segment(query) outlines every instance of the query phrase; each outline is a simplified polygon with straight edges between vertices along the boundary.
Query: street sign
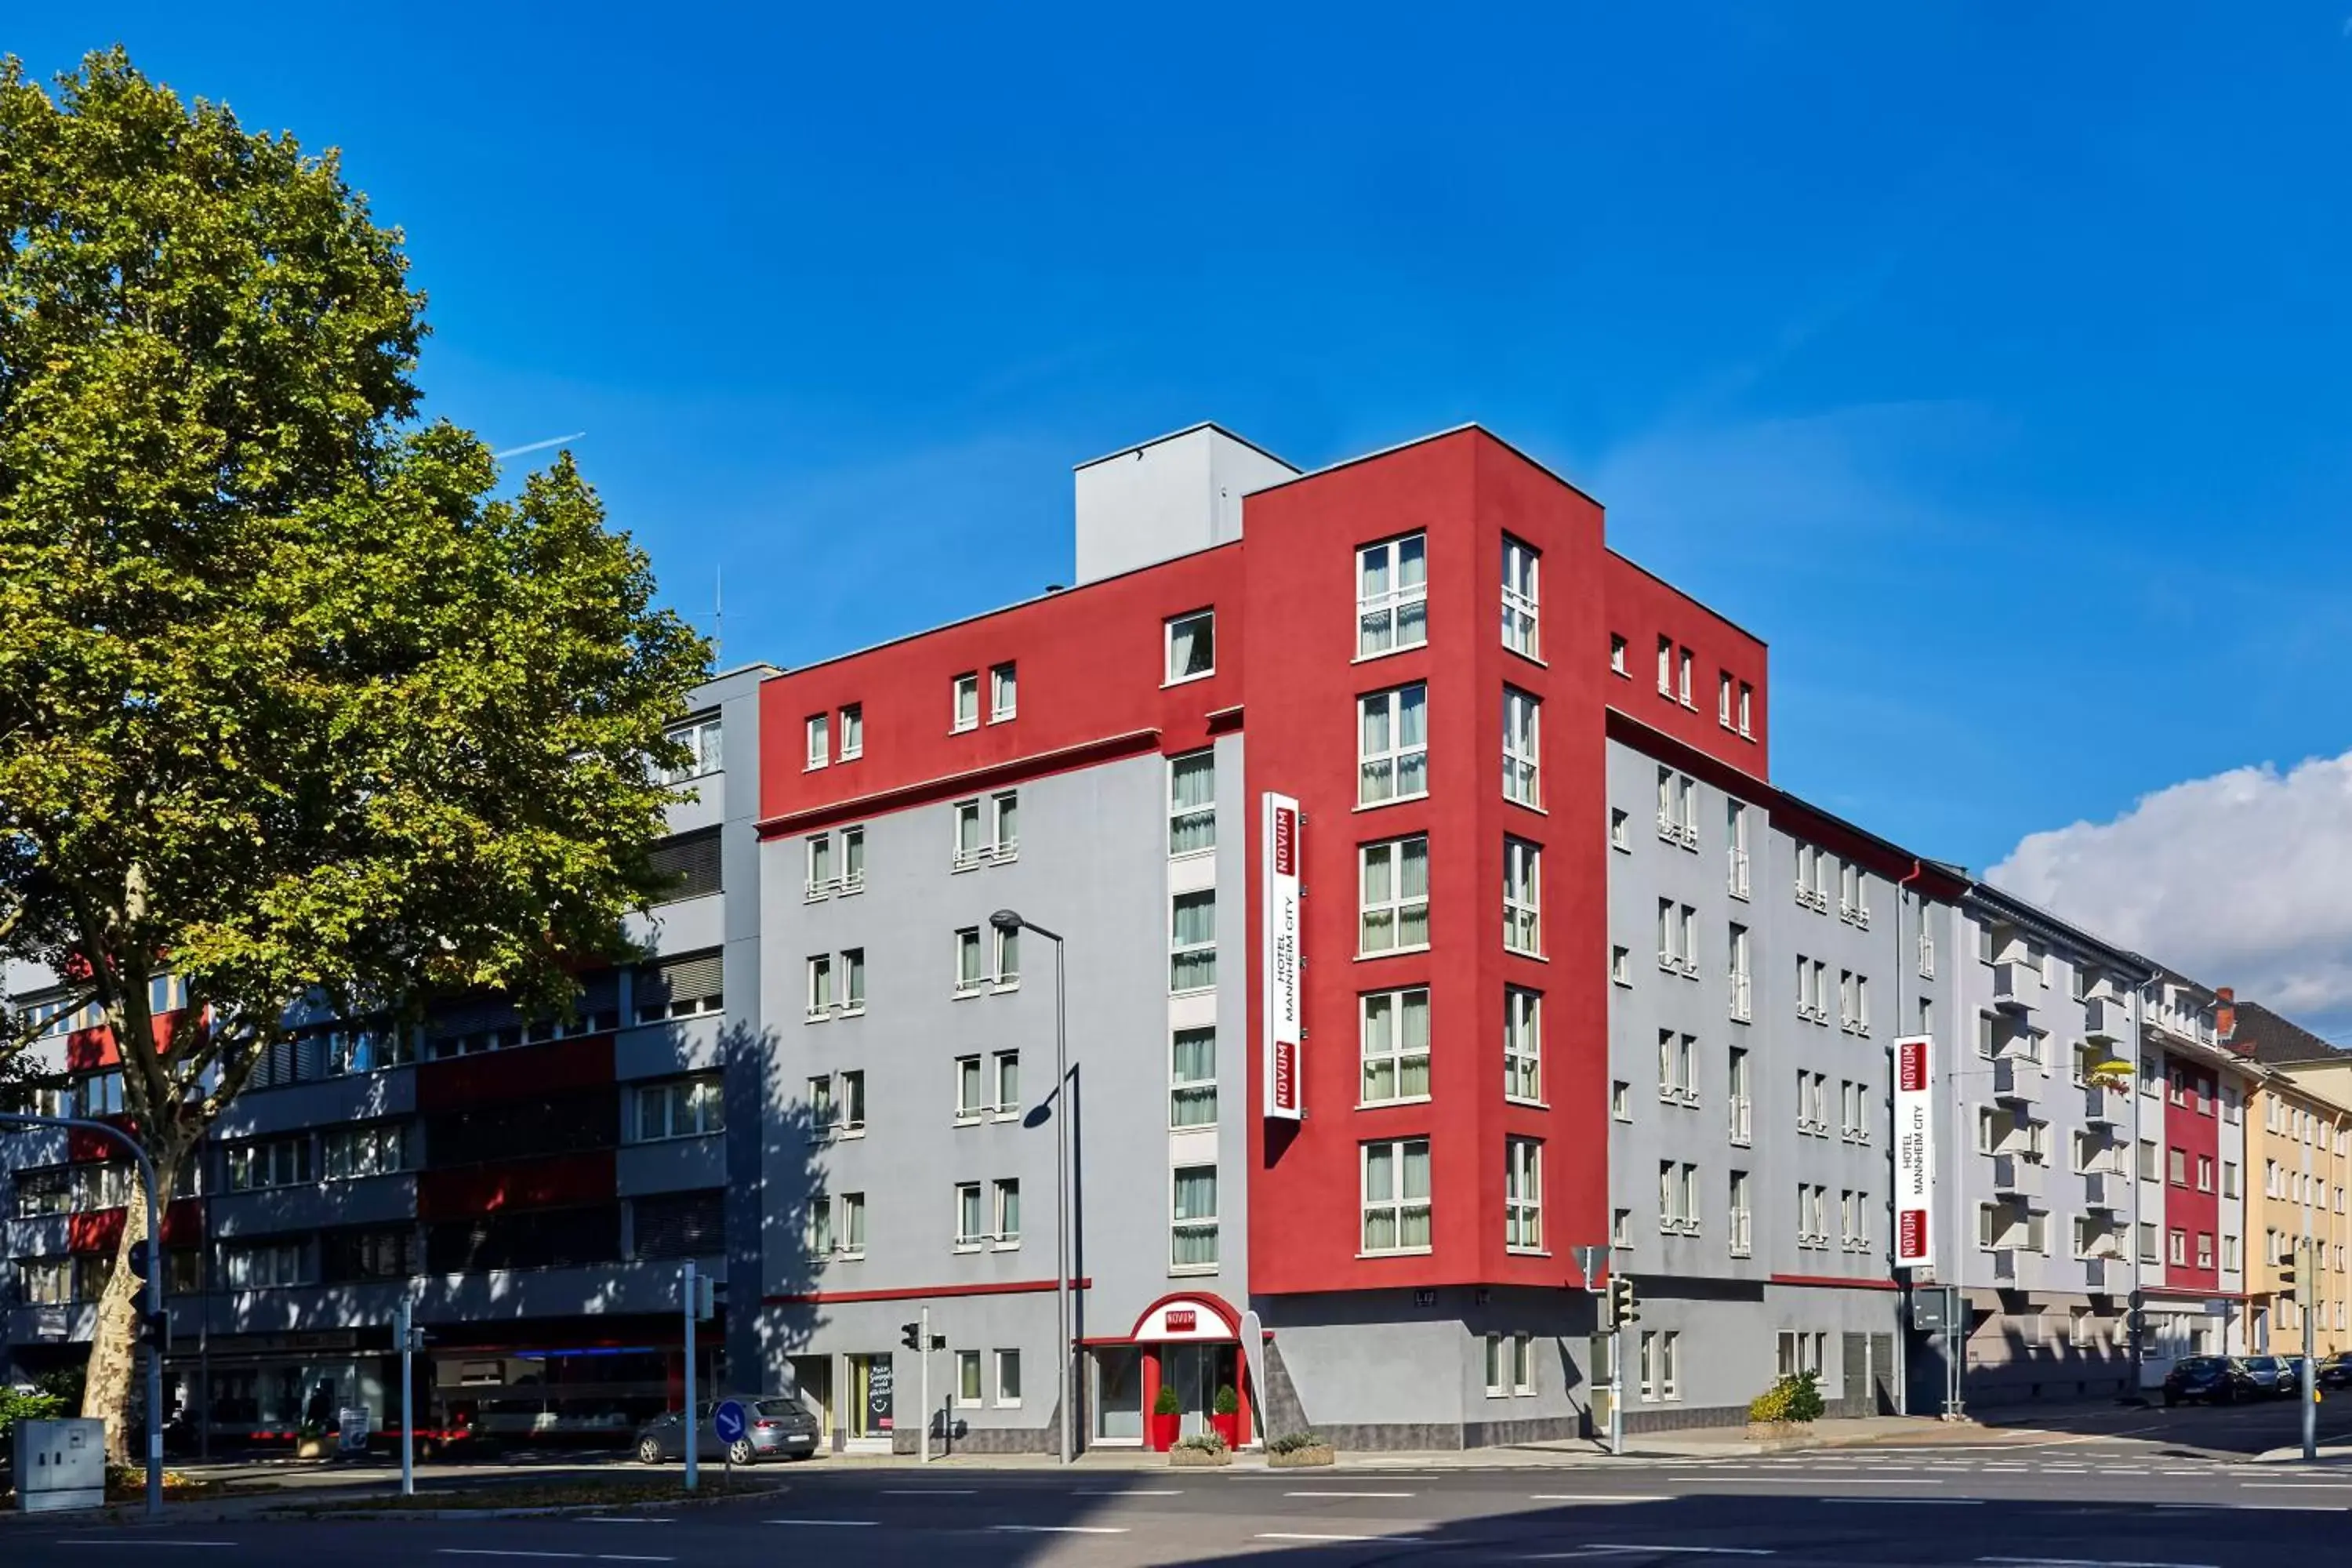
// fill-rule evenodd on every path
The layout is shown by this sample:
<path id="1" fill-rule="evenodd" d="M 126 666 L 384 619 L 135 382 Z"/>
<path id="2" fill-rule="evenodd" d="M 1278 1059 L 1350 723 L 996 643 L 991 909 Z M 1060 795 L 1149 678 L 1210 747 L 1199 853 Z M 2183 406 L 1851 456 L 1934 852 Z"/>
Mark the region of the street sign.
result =
<path id="1" fill-rule="evenodd" d="M 731 1445 L 743 1437 L 747 1429 L 747 1418 L 743 1406 L 738 1402 L 730 1400 L 719 1403 L 714 1410 L 712 1419 L 715 1432 L 722 1443 Z"/>
<path id="2" fill-rule="evenodd" d="M 1914 1328 L 1923 1331 L 1942 1330 L 1951 1326 L 1956 1317 L 1952 1300 L 1953 1291 L 1948 1287 L 1935 1286 L 1914 1289 L 1912 1295 L 1912 1320 Z"/>
<path id="3" fill-rule="evenodd" d="M 1588 1292 L 1600 1293 L 1599 1276 L 1601 1264 L 1608 1249 L 1597 1245 L 1578 1245 L 1575 1248 L 1584 1288 Z"/>

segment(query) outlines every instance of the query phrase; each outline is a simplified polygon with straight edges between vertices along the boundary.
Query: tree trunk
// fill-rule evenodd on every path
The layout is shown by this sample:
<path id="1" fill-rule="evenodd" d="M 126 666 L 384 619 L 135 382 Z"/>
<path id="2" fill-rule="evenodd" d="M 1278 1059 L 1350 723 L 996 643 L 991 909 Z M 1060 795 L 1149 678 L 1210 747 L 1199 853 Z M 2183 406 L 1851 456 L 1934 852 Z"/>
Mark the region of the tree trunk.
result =
<path id="1" fill-rule="evenodd" d="M 139 1366 L 137 1328 L 145 1286 L 130 1269 L 130 1249 L 147 1236 L 146 1197 L 135 1181 L 110 1275 L 100 1298 L 85 1381 L 81 1415 L 105 1420 L 108 1463 L 112 1467 L 144 1462 L 143 1444 L 134 1461 L 128 1414 Z M 184 1144 L 146 1150 L 156 1169 L 158 1214 L 170 1204 L 188 1147 Z M 163 1268 L 161 1247 L 151 1249 L 150 1268 Z"/>

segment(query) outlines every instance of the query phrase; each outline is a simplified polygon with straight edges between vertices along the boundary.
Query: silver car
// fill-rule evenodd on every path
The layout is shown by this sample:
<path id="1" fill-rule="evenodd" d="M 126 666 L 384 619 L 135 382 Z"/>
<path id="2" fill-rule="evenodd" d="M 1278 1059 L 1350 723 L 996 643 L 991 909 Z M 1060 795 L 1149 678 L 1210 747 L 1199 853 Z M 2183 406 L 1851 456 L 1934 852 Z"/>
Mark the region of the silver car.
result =
<path id="1" fill-rule="evenodd" d="M 702 1403 L 693 1426 L 698 1436 L 698 1458 L 745 1466 L 769 1458 L 807 1459 L 815 1454 L 819 1434 L 816 1419 L 796 1398 L 781 1395 L 739 1395 L 732 1400 L 742 1406 L 746 1419 L 744 1434 L 731 1444 L 722 1443 L 714 1427 L 713 1414 L 722 1400 Z M 683 1412 L 670 1411 L 644 1423 L 637 1431 L 636 1455 L 643 1463 L 655 1464 L 684 1458 L 686 1426 Z"/>

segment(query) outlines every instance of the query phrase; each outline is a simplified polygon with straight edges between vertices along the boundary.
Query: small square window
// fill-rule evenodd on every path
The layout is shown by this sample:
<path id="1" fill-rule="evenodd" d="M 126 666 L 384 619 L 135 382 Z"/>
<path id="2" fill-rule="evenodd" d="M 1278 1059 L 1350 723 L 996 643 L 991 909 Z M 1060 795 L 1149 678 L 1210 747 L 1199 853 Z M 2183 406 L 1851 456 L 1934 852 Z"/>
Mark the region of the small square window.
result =
<path id="1" fill-rule="evenodd" d="M 805 769 L 814 771 L 826 766 L 830 759 L 829 716 L 821 713 L 808 717 L 806 723 Z"/>
<path id="2" fill-rule="evenodd" d="M 861 704 L 846 704 L 838 710 L 838 760 L 845 762 L 862 756 L 863 731 Z"/>
<path id="3" fill-rule="evenodd" d="M 959 732 L 974 729 L 979 721 L 979 677 L 977 672 L 968 672 L 956 677 L 952 684 L 951 712 L 952 731 Z"/>
<path id="4" fill-rule="evenodd" d="M 1214 672 L 1214 612 L 1203 610 L 1171 618 L 1167 623 L 1167 655 L 1166 681 L 1172 684 L 1207 676 Z"/>
<path id="5" fill-rule="evenodd" d="M 1008 662 L 991 667 L 990 675 L 990 723 L 995 723 L 1009 721 L 1017 715 L 1017 687 L 1016 666 Z"/>

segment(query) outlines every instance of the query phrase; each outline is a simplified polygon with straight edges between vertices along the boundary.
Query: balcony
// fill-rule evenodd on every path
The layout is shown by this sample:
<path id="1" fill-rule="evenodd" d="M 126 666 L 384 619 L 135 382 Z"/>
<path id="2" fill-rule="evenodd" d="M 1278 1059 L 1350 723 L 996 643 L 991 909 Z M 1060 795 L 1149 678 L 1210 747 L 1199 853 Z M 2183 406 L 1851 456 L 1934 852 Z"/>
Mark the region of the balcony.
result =
<path id="1" fill-rule="evenodd" d="M 2128 1120 L 2127 1091 L 2116 1091 L 2094 1085 L 2085 1087 L 2084 1105 L 2085 1121 L 2094 1126 L 2119 1127 Z"/>
<path id="2" fill-rule="evenodd" d="M 2092 997 L 2084 1002 L 2084 1038 L 2092 1041 L 2109 1043 L 2127 1037 L 2129 1020 L 2123 1003 L 2112 998 Z"/>
<path id="3" fill-rule="evenodd" d="M 2032 1199 L 2040 1197 L 2044 1190 L 2044 1170 L 2042 1166 L 2016 1154 L 1999 1154 L 1994 1157 L 1992 1184 L 1995 1191 L 2005 1195 Z"/>
<path id="4" fill-rule="evenodd" d="M 2122 1178 L 2106 1172 L 2088 1172 L 2084 1174 L 2085 1209 L 2113 1213 L 2120 1207 L 2123 1194 Z"/>
<path id="5" fill-rule="evenodd" d="M 1992 1275 L 1997 1283 L 2014 1285 L 2019 1280 L 2021 1250 L 2013 1247 L 2002 1247 L 1992 1251 Z"/>
<path id="6" fill-rule="evenodd" d="M 1993 967 L 1993 1001 L 1997 1007 L 2020 1013 L 2030 1012 L 2042 1003 L 2043 987 L 2039 970 L 2020 961 L 1996 963 Z"/>
<path id="7" fill-rule="evenodd" d="M 2083 1271 L 2084 1288 L 2087 1293 L 2098 1295 L 2114 1293 L 2124 1276 L 2124 1271 L 2118 1263 L 2105 1258 L 2086 1258 L 2079 1260 Z"/>
<path id="8" fill-rule="evenodd" d="M 1996 1099 L 2018 1102 L 2031 1102 L 2037 1098 L 2042 1075 L 2039 1066 L 2027 1058 L 2004 1057 L 1996 1060 L 1991 1068 Z"/>

